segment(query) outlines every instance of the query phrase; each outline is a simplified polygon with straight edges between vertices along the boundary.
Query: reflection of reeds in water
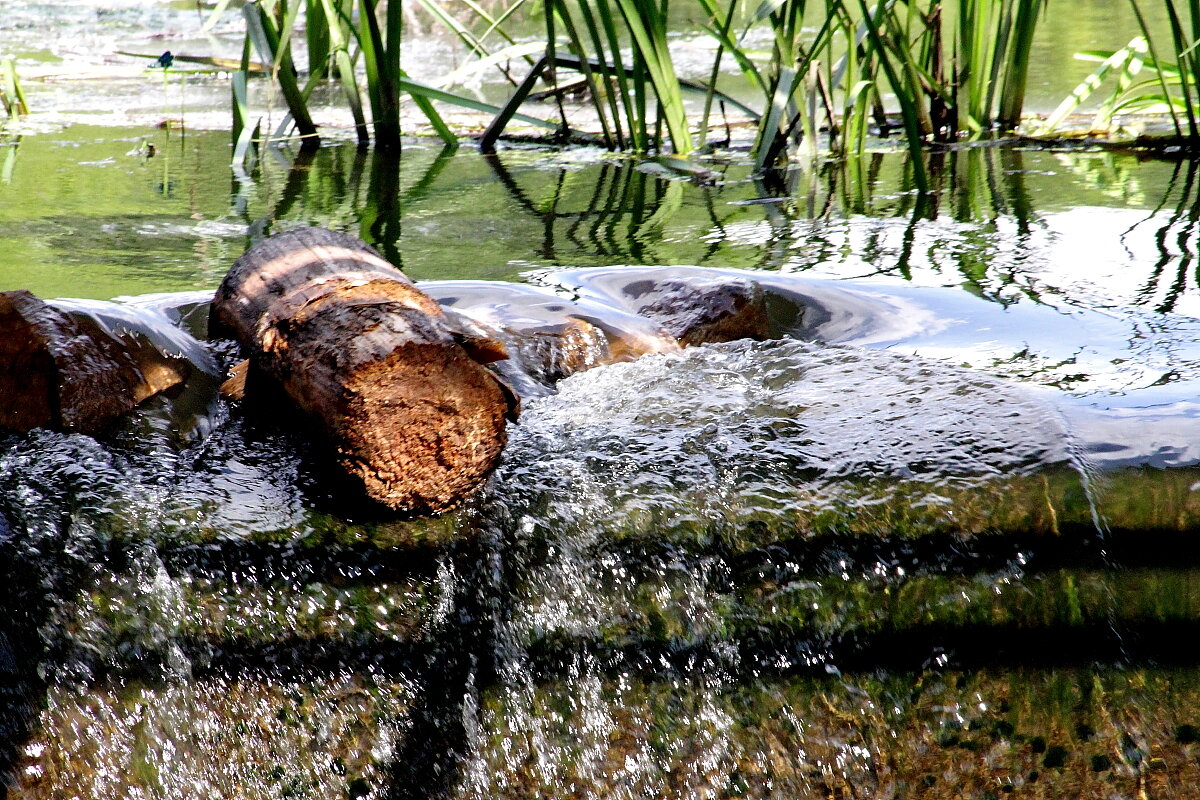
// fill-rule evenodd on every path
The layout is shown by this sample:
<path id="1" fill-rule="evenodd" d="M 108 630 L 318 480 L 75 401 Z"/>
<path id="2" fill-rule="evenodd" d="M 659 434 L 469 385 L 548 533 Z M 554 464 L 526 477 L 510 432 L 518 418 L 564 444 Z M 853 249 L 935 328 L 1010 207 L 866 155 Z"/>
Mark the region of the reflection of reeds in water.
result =
<path id="1" fill-rule="evenodd" d="M 1200 247 L 1197 228 L 1200 223 L 1200 183 L 1196 161 L 1182 159 L 1176 162 L 1167 190 L 1160 204 L 1142 221 L 1133 226 L 1123 234 L 1123 240 L 1144 226 L 1151 226 L 1157 254 L 1149 275 L 1134 297 L 1135 303 L 1153 307 L 1159 314 L 1173 311 L 1188 289 L 1200 285 L 1196 272 Z"/>
<path id="2" fill-rule="evenodd" d="M 837 258 L 851 243 L 838 241 L 838 235 L 852 233 L 844 218 L 866 215 L 883 219 L 883 224 L 854 227 L 867 236 L 856 252 L 882 269 L 903 274 L 911 261 L 925 256 L 914 252 L 923 226 L 940 218 L 982 226 L 1009 219 L 1018 238 L 1033 236 L 1039 223 L 1024 188 L 1023 153 L 1010 149 L 976 148 L 924 156 L 933 191 L 925 203 L 916 196 L 906 154 L 854 156 L 810 170 L 777 171 L 752 180 L 746 164 L 711 165 L 702 175 L 681 171 L 670 160 L 643 162 L 600 160 L 582 169 L 567 163 L 560 169 L 525 169 L 523 155 L 502 153 L 473 163 L 485 165 L 506 198 L 512 226 L 531 226 L 538 240 L 513 256 L 543 264 L 666 263 L 775 268 L 802 258 L 806 264 Z M 296 153 L 282 180 L 271 174 L 269 159 L 255 172 L 275 198 L 273 210 L 253 227 L 296 216 L 335 228 L 352 230 L 398 264 L 406 258 L 400 237 L 406 214 L 440 212 L 462 213 L 460 189 L 446 179 L 447 170 L 460 177 L 455 154 L 447 149 L 430 158 L 409 153 L 401 180 L 402 162 L 384 153 L 360 153 L 348 146 Z M 994 250 L 1008 246 L 988 235 L 978 235 L 978 246 L 955 251 L 963 277 L 980 284 L 995 273 Z M 895 254 L 872 230 L 890 238 L 896 218 L 908 220 L 907 250 Z M 929 258 L 941 265 L 944 254 Z"/>
<path id="3" fill-rule="evenodd" d="M 1122 205 L 1153 208 L 1124 234 L 1140 288 L 1133 300 L 1141 307 L 1169 311 L 1196 285 L 1197 243 L 1193 224 L 1200 214 L 1200 173 L 1186 160 L 1153 169 L 1173 171 L 1153 198 L 1148 177 L 1131 155 L 1097 153 L 1052 157 L 1006 148 L 983 147 L 926 156 L 933 192 L 923 206 L 916 201 L 903 154 L 876 154 L 827 163 L 815 170 L 778 171 L 753 180 L 745 164 L 711 165 L 707 180 L 655 164 L 602 159 L 582 168 L 577 161 L 529 169 L 529 153 L 504 152 L 493 158 L 409 150 L 403 163 L 385 154 L 361 153 L 351 145 L 298 154 L 289 169 L 273 172 L 274 160 L 267 158 L 255 174 L 273 205 L 261 219 L 248 220 L 257 231 L 278 221 L 297 219 L 353 231 L 422 278 L 514 276 L 518 268 L 499 273 L 508 260 L 545 266 L 626 263 L 670 263 L 800 270 L 824 263 L 845 263 L 849 253 L 862 263 L 856 274 L 899 274 L 929 268 L 960 277 L 978 293 L 998 300 L 1003 286 L 1036 300 L 1047 284 L 1035 278 L 1051 245 L 1053 222 L 1035 207 L 1028 180 L 1041 192 L 1038 175 L 1051 166 L 1070 178 L 1075 205 L 1095 204 L 1095 191 Z M 431 240 L 417 231 L 430 219 L 466 219 L 472 203 L 502 204 L 506 230 L 527 232 L 497 241 L 490 273 L 440 271 L 421 251 L 457 244 Z"/>
<path id="4" fill-rule="evenodd" d="M 1146 214 L 1122 231 L 1121 238 L 1131 268 L 1149 271 L 1139 286 L 1128 299 L 1132 304 L 1161 313 L 1176 311 L 1189 290 L 1200 286 L 1197 267 L 1200 262 L 1200 239 L 1197 235 L 1197 226 L 1200 222 L 1200 171 L 1193 160 L 1186 158 L 1164 159 L 1160 164 L 1170 166 L 1170 177 L 1160 185 L 1148 182 L 1138 169 L 1144 162 L 1120 153 L 1097 153 L 1088 158 L 1062 160 L 1062 164 L 1073 172 L 1087 188 L 1100 192 L 1115 205 L 1133 208 L 1148 208 Z"/>
<path id="5" fill-rule="evenodd" d="M 566 173 L 561 174 L 549 201 L 535 203 L 498 158 L 488 163 L 518 207 L 541 221 L 544 235 L 538 255 L 551 263 L 559 261 L 559 249 L 563 245 L 594 253 L 607 260 L 635 263 L 652 263 L 656 261 L 655 250 L 664 226 L 678 209 L 684 187 L 681 182 L 662 179 L 631 168 L 627 165 L 599 165 L 591 188 L 582 192 L 565 181 Z"/>

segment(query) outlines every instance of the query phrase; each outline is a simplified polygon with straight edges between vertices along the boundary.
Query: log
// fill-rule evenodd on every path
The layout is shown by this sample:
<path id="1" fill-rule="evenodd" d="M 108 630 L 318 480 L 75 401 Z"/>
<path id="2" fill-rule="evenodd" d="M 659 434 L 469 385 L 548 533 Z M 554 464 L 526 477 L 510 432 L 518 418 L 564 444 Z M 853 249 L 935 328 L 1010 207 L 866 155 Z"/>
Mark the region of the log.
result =
<path id="1" fill-rule="evenodd" d="M 88 335 L 73 318 L 24 290 L 0 292 L 0 410 L 0 427 L 21 432 L 40 427 L 73 432 L 95 433 L 135 406 L 133 391 L 135 383 L 132 372 L 108 343 Z"/>
<path id="2" fill-rule="evenodd" d="M 592 367 L 631 360 L 649 353 L 677 351 L 676 339 L 654 321 L 608 305 L 581 299 L 570 300 L 542 287 L 489 281 L 451 280 L 424 282 L 420 288 L 441 304 L 458 328 L 471 336 L 501 343 L 510 358 L 496 363 L 493 368 L 524 397 L 532 398 L 552 393 L 559 380 Z"/>
<path id="3" fill-rule="evenodd" d="M 118 302 L 66 299 L 48 301 L 50 305 L 68 314 L 80 327 L 84 333 L 103 346 L 131 371 L 133 399 L 136 405 L 153 396 L 174 389 L 201 372 L 216 377 L 217 365 L 210 352 L 190 333 L 181 328 L 187 314 L 197 314 L 206 320 L 208 303 L 204 303 L 202 316 L 194 308 L 186 311 L 172 308 L 165 296 L 159 296 L 158 305 L 138 305 Z"/>
<path id="4" fill-rule="evenodd" d="M 196 368 L 211 369 L 202 346 L 164 320 L 157 330 L 153 319 L 120 305 L 72 301 L 47 303 L 25 290 L 0 292 L 0 428 L 22 432 L 38 427 L 89 434 L 98 433 L 146 399 L 183 383 Z"/>
<path id="5" fill-rule="evenodd" d="M 316 227 L 280 233 L 254 245 L 236 261 L 215 295 L 211 330 L 237 338 L 249 358 L 248 401 L 260 376 L 279 388 L 316 427 L 345 471 L 370 498 L 394 510 L 418 514 L 446 512 L 477 487 L 497 463 L 506 439 L 507 396 L 499 380 L 464 349 L 438 303 L 417 289 L 408 278 L 360 240 Z M 466 343 L 484 360 L 501 356 L 500 344 L 488 345 L 472 339 Z"/>
<path id="6" fill-rule="evenodd" d="M 731 274 L 727 271 L 698 267 L 671 266 L 667 267 L 610 267 L 585 269 L 553 274 L 549 278 L 562 287 L 598 302 L 612 305 L 653 321 L 684 347 L 743 339 L 764 340 L 778 338 L 783 334 L 774 318 L 781 300 L 755 278 Z"/>

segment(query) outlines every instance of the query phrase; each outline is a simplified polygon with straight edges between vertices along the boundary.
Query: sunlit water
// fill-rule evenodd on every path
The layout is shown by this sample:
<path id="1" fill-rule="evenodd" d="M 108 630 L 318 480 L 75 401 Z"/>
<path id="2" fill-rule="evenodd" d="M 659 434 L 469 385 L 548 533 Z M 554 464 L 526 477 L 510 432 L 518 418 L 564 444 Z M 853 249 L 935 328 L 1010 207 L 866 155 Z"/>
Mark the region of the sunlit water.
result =
<path id="1" fill-rule="evenodd" d="M 309 156 L 269 151 L 246 173 L 228 169 L 228 134 L 157 129 L 142 118 L 177 117 L 175 88 L 150 75 L 156 94 L 119 129 L 78 126 L 0 142 L 0 288 L 28 288 L 45 297 L 134 298 L 119 309 L 194 361 L 228 365 L 230 346 L 203 342 L 203 315 L 174 314 L 213 289 L 233 259 L 264 234 L 310 223 L 359 234 L 453 307 L 503 326 L 574 313 L 628 336 L 650 336 L 630 315 L 631 286 L 650 278 L 749 277 L 773 292 L 777 341 L 672 349 L 566 376 L 533 375 L 501 469 L 462 509 L 438 520 L 399 521 L 368 514 L 329 479 L 318 443 L 216 400 L 210 384 L 154 400 L 101 438 L 38 431 L 4 438 L 0 458 L 4 607 L 0 629 L 0 756 L 16 798 L 425 797 L 1187 797 L 1195 794 L 1200 733 L 1198 410 L 1197 168 L 1191 163 L 1096 151 L 968 150 L 935 162 L 936 203 L 918 210 L 898 154 L 752 181 L 738 153 L 711 161 L 712 186 L 594 151 L 512 148 L 491 159 L 410 141 L 399 162 L 336 145 Z M 114 7 L 119 30 L 143 29 L 153 11 L 132 3 Z"/>

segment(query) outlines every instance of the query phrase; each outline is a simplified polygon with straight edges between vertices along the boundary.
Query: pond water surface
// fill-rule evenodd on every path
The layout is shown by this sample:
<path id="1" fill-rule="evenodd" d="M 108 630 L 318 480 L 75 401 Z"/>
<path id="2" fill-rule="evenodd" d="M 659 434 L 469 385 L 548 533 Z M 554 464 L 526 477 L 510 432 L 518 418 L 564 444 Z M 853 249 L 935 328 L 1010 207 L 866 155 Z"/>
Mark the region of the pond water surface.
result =
<path id="1" fill-rule="evenodd" d="M 738 159 L 713 162 L 703 183 L 593 151 L 513 148 L 492 159 L 412 141 L 397 161 L 335 145 L 303 159 L 281 150 L 248 175 L 229 172 L 224 133 L 73 128 L 11 142 L 0 195 L 2 287 L 93 298 L 212 290 L 234 258 L 261 235 L 308 223 L 359 234 L 441 297 L 474 287 L 498 314 L 515 282 L 619 306 L 622 288 L 644 276 L 746 275 L 809 304 L 784 341 L 702 347 L 578 373 L 526 407 L 499 473 L 465 508 L 442 519 L 406 522 L 371 517 L 326 488 L 309 442 L 215 402 L 188 408 L 160 399 L 100 439 L 38 431 L 5 439 L 0 487 L 5 512 L 4 747 L 15 797 L 465 797 L 1188 796 L 1200 780 L 1200 707 L 1197 376 L 1196 169 L 1192 163 L 1093 150 L 971 149 L 940 158 L 936 204 L 917 210 L 899 154 L 753 181 Z"/>
<path id="2" fill-rule="evenodd" d="M 937 197 L 918 207 L 900 153 L 755 178 L 737 152 L 708 161 L 702 179 L 591 150 L 513 147 L 492 158 L 411 139 L 397 160 L 335 143 L 309 155 L 270 149 L 251 170 L 230 170 L 228 134 L 127 121 L 127 127 L 73 125 L 0 139 L 0 288 L 103 301 L 124 297 L 128 314 L 200 304 L 239 254 L 266 234 L 314 223 L 361 236 L 440 298 L 492 320 L 527 314 L 532 289 L 607 321 L 625 314 L 638 282 L 748 277 L 782 299 L 775 340 L 686 348 L 580 372 L 528 396 L 498 473 L 462 509 L 435 520 L 384 519 L 331 487 L 316 448 L 299 432 L 244 415 L 202 386 L 152 401 L 99 438 L 40 431 L 0 439 L 0 760 L 14 798 L 458 798 L 1197 797 L 1200 784 L 1200 331 L 1200 169 L 1192 160 L 1095 149 L 972 148 L 931 158 Z M 225 365 L 232 347 L 210 342 L 211 355 Z M 203 312 L 180 322 L 203 338 Z"/>

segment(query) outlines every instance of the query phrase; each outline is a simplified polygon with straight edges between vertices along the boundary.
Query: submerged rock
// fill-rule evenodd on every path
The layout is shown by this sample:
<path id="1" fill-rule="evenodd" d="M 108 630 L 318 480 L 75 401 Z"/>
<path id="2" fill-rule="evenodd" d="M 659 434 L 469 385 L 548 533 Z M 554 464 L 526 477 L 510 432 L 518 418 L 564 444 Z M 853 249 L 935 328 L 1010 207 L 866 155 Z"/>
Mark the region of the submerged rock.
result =
<path id="1" fill-rule="evenodd" d="M 760 284 L 747 278 L 734 278 L 719 275 L 714 277 L 668 278 L 661 280 L 634 281 L 625 285 L 622 291 L 629 305 L 639 314 L 657 321 L 682 344 L 693 345 L 748 339 L 762 340 L 774 338 L 769 316 L 767 294 Z"/>

